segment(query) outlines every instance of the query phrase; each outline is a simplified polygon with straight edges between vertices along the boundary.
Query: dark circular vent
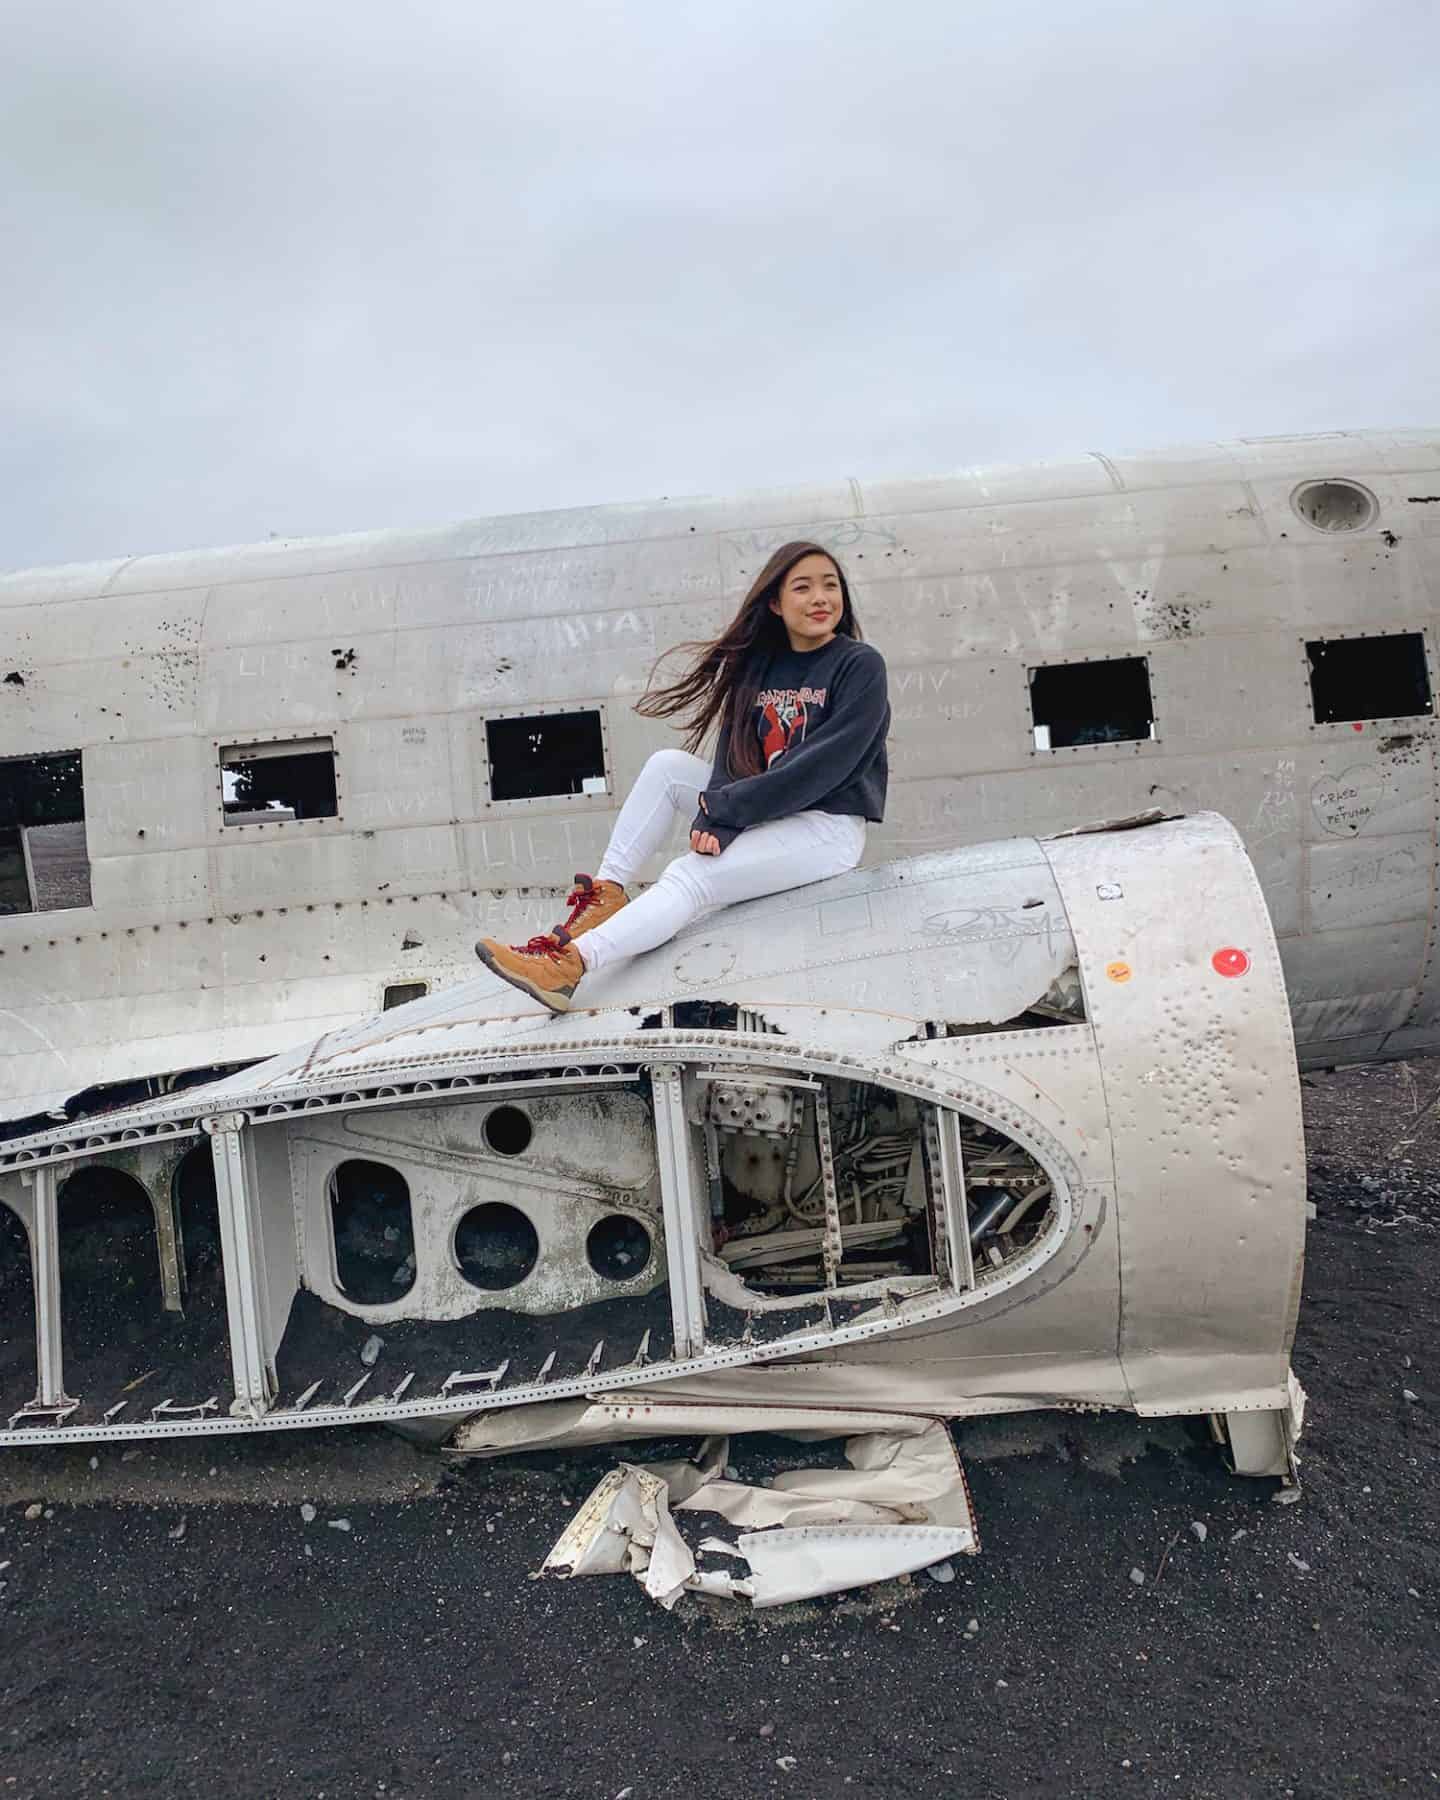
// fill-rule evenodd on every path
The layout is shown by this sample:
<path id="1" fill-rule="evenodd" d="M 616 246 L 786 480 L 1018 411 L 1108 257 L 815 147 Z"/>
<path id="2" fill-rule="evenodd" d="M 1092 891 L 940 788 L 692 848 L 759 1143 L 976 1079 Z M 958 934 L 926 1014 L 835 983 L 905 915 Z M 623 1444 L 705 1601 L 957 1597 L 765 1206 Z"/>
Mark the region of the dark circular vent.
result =
<path id="1" fill-rule="evenodd" d="M 470 1284 L 487 1291 L 499 1291 L 515 1287 L 533 1271 L 539 1256 L 539 1240 L 534 1226 L 525 1214 L 509 1204 L 494 1202 L 474 1207 L 460 1219 L 455 1231 L 454 1246 L 459 1271 Z"/>
<path id="2" fill-rule="evenodd" d="M 596 1273 L 611 1281 L 630 1281 L 639 1276 L 648 1266 L 652 1251 L 652 1240 L 644 1225 L 632 1218 L 621 1215 L 611 1215 L 600 1220 L 588 1234 L 586 1248 L 588 1260 Z"/>
<path id="3" fill-rule="evenodd" d="M 485 1140 L 489 1147 L 498 1154 L 509 1156 L 521 1155 L 528 1147 L 533 1137 L 533 1126 L 527 1114 L 519 1108 L 511 1105 L 500 1105 L 490 1112 L 485 1119 L 483 1129 Z"/>

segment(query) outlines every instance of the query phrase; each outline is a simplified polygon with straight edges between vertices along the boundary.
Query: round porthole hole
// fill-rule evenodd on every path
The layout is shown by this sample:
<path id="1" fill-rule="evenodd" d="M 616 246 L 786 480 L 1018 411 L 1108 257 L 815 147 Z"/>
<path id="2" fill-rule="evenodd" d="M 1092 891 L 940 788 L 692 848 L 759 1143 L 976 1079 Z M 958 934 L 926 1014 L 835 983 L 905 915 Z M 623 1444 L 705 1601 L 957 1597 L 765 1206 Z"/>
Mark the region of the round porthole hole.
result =
<path id="1" fill-rule="evenodd" d="M 492 1110 L 484 1120 L 483 1133 L 487 1145 L 498 1154 L 508 1156 L 519 1156 L 528 1148 L 533 1136 L 533 1126 L 527 1114 L 519 1108 L 511 1105 L 501 1105 Z"/>
<path id="2" fill-rule="evenodd" d="M 470 1209 L 460 1220 L 455 1230 L 454 1249 L 459 1271 L 470 1285 L 490 1292 L 514 1288 L 530 1274 L 538 1261 L 539 1241 L 534 1225 L 522 1211 L 505 1203 L 491 1202 Z"/>
<path id="3" fill-rule="evenodd" d="M 600 1220 L 588 1233 L 585 1252 L 593 1270 L 603 1278 L 619 1282 L 630 1281 L 642 1274 L 650 1262 L 652 1247 L 650 1232 L 637 1220 L 621 1215 L 611 1215 Z"/>
<path id="4" fill-rule="evenodd" d="M 1378 513 L 1378 501 L 1369 490 L 1357 483 L 1343 480 L 1324 480 L 1305 483 L 1292 495 L 1292 507 L 1300 518 L 1315 529 L 1329 533 L 1358 531 L 1372 524 Z"/>

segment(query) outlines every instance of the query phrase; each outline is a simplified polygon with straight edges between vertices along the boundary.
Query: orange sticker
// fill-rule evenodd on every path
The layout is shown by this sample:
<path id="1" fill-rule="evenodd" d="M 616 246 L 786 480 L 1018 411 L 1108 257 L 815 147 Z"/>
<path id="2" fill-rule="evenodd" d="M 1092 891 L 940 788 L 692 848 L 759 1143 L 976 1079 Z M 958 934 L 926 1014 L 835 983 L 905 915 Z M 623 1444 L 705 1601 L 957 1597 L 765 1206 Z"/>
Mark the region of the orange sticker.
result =
<path id="1" fill-rule="evenodd" d="M 1126 961 L 1115 961 L 1106 966 L 1106 975 L 1112 982 L 1121 983 L 1129 982 L 1132 975 L 1132 968 Z"/>
<path id="2" fill-rule="evenodd" d="M 1246 952 L 1236 947 L 1225 947 L 1216 951 L 1212 958 L 1212 966 L 1220 975 L 1231 978 L 1242 976 L 1247 973 L 1250 967 L 1250 958 Z"/>

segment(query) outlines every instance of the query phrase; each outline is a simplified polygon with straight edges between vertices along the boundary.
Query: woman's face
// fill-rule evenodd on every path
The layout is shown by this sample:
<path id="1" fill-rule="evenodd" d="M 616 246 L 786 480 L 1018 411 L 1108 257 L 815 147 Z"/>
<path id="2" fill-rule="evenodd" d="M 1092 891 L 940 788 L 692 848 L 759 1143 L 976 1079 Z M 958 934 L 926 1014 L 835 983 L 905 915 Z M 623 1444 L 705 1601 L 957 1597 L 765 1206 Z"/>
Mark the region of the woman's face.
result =
<path id="1" fill-rule="evenodd" d="M 778 599 L 771 602 L 771 609 L 783 622 L 793 649 L 804 651 L 816 650 L 833 639 L 842 616 L 844 601 L 838 570 L 828 556 L 818 552 L 806 555 L 793 565 L 784 578 Z"/>

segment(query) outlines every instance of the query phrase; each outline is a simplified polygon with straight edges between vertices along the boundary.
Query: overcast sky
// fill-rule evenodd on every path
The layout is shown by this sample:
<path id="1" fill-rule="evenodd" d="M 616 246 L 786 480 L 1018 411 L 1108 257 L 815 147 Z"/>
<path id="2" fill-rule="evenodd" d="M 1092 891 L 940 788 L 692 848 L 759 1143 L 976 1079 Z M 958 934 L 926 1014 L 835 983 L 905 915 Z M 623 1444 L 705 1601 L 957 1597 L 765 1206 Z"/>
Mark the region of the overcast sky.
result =
<path id="1" fill-rule="evenodd" d="M 890 474 L 1227 436 L 1440 421 L 1440 5 L 1427 0 L 735 0 L 533 4 L 473 0 L 0 0 L 0 567 L 627 499 Z"/>

